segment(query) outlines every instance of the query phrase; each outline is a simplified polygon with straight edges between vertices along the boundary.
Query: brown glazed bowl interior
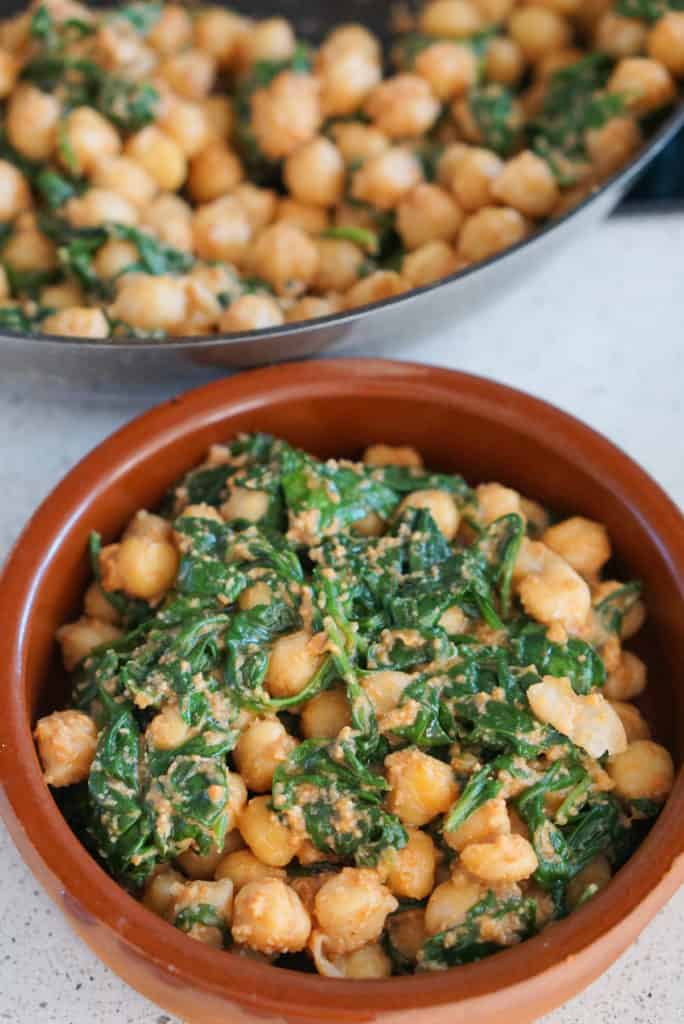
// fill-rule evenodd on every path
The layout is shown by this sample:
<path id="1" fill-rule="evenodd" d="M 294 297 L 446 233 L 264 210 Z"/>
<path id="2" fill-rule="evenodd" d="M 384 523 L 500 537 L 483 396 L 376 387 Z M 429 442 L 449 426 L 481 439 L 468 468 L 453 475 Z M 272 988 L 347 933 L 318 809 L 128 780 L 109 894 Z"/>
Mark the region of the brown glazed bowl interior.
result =
<path id="1" fill-rule="evenodd" d="M 117 886 L 83 849 L 62 818 L 42 778 L 30 732 L 37 715 L 60 704 L 66 694 L 53 639 L 55 628 L 76 614 L 88 571 L 86 544 L 90 529 L 100 530 L 106 543 L 116 537 L 137 507 L 154 507 L 169 484 L 200 459 L 209 445 L 243 431 L 270 431 L 321 456 L 356 455 L 371 441 L 416 445 L 432 468 L 462 472 L 470 481 L 501 480 L 563 512 L 577 511 L 606 523 L 614 542 L 617 572 L 643 580 L 649 616 L 640 647 L 650 666 L 649 714 L 657 737 L 671 748 L 679 766 L 684 755 L 684 528 L 681 514 L 652 480 L 618 449 L 577 421 L 541 401 L 489 381 L 446 370 L 392 362 L 353 360 L 284 365 L 217 382 L 165 403 L 120 430 L 79 464 L 41 506 L 15 547 L 0 588 L 0 808 L 24 857 L 80 936 L 125 980 L 163 1007 L 193 1024 L 257 1021 L 293 1024 L 326 1022 L 402 1024 L 485 1024 L 505 1013 L 508 1024 L 527 1024 L 577 992 L 616 959 L 684 879 L 684 779 L 681 770 L 667 805 L 645 842 L 605 889 L 576 913 L 525 943 L 474 964 L 444 972 L 378 981 L 337 981 L 279 969 L 202 946 L 153 915 Z"/>

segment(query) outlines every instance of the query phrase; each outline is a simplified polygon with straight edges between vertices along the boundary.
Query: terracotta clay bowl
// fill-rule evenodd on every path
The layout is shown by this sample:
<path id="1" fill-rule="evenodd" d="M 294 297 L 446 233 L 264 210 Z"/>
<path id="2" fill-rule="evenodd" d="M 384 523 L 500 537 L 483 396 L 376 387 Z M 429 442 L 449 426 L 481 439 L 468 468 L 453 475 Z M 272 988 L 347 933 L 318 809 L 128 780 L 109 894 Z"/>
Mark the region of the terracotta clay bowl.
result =
<path id="1" fill-rule="evenodd" d="M 90 529 L 99 529 L 106 541 L 115 538 L 137 507 L 154 507 L 168 485 L 200 459 L 208 446 L 243 430 L 271 431 L 320 455 L 355 454 L 372 441 L 416 445 L 433 468 L 462 471 L 470 480 L 502 480 L 561 511 L 577 511 L 605 522 L 613 538 L 618 572 L 643 579 L 649 616 L 640 647 L 652 670 L 647 712 L 658 739 L 668 745 L 680 765 L 684 749 L 684 520 L 660 488 L 621 451 L 579 422 L 540 401 L 496 383 L 450 371 L 402 363 L 357 360 L 283 365 L 214 383 L 159 406 L 122 429 L 82 461 L 42 505 L 17 543 L 0 586 L 0 808 L 27 862 L 78 933 L 105 962 L 140 992 L 192 1024 L 300 1024 L 381 1022 L 385 1024 L 488 1024 L 505 1016 L 507 1024 L 526 1024 L 565 1001 L 598 976 L 633 940 L 684 879 L 684 777 L 681 772 L 665 809 L 642 846 L 602 892 L 577 912 L 530 941 L 478 963 L 440 973 L 380 981 L 337 981 L 271 967 L 202 946 L 153 915 L 117 886 L 89 856 L 67 826 L 42 778 L 30 732 L 37 715 L 62 703 L 66 692 L 53 641 L 54 629 L 76 613 L 88 573 L 86 542 Z"/>

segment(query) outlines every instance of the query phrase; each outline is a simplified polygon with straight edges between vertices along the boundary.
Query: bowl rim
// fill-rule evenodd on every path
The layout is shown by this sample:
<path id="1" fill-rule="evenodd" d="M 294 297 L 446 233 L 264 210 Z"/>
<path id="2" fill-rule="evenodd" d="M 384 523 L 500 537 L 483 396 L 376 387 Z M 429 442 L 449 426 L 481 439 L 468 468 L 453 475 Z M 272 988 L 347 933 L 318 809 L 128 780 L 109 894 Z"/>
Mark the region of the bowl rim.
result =
<path id="1" fill-rule="evenodd" d="M 58 883 L 61 894 L 78 918 L 105 926 L 116 939 L 182 983 L 239 1002 L 243 992 L 254 1011 L 281 1015 L 284 1007 L 306 1019 L 321 1020 L 333 1002 L 342 1019 L 353 1019 L 361 1004 L 367 1011 L 405 1010 L 476 1001 L 506 990 L 510 1007 L 541 974 L 567 969 L 630 920 L 638 931 L 684 880 L 684 772 L 680 770 L 669 801 L 645 841 L 604 891 L 575 913 L 525 943 L 454 971 L 372 981 L 339 981 L 273 967 L 209 948 L 186 937 L 129 896 L 87 853 L 65 822 L 43 779 L 33 742 L 22 682 L 29 653 L 27 629 L 58 546 L 94 502 L 151 456 L 195 430 L 219 423 L 232 415 L 300 397 L 389 397 L 400 401 L 403 393 L 431 403 L 496 415 L 497 422 L 543 435 L 545 444 L 586 467 L 605 485 L 608 481 L 623 501 L 631 499 L 643 520 L 653 526 L 655 539 L 676 583 L 684 611 L 684 518 L 669 497 L 634 461 L 601 434 L 543 400 L 485 378 L 442 368 L 394 361 L 353 359 L 283 364 L 221 379 L 166 401 L 130 421 L 95 448 L 70 471 L 35 512 L 9 556 L 0 584 L 0 810 L 11 831 Z"/>
<path id="2" fill-rule="evenodd" d="M 558 217 L 549 220 L 527 237 L 502 251 L 437 280 L 385 299 L 310 320 L 305 320 L 244 332 L 141 340 L 77 338 L 54 334 L 23 333 L 5 328 L 0 332 L 0 340 L 22 341 L 27 344 L 48 347 L 65 347 L 87 351 L 147 352 L 185 350 L 208 353 L 217 348 L 235 347 L 251 341 L 265 341 L 276 338 L 283 339 L 284 345 L 291 337 L 328 328 L 340 328 L 357 320 L 368 312 L 376 312 L 410 302 L 439 288 L 485 271 L 523 249 L 541 246 L 550 235 L 611 190 L 624 190 L 664 147 L 684 125 L 684 98 L 667 116 L 651 137 L 645 140 L 634 157 L 593 190 L 579 203 Z M 285 350 L 282 358 L 288 358 Z"/>

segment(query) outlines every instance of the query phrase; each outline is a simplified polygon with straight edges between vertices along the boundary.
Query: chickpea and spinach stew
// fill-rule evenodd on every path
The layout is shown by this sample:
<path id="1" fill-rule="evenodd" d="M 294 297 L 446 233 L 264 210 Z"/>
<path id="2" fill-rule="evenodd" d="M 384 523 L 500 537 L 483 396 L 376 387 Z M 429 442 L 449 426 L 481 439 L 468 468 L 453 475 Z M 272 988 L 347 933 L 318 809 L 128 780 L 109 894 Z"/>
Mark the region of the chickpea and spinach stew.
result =
<path id="1" fill-rule="evenodd" d="M 470 488 L 460 476 L 428 471 L 415 449 L 373 444 L 360 462 L 321 460 L 270 436 L 254 433 L 211 448 L 205 461 L 169 492 L 159 512 L 138 511 L 117 543 L 103 545 L 97 533 L 90 539 L 94 579 L 85 593 L 83 616 L 58 630 L 65 666 L 75 674 L 71 707 L 40 719 L 34 732 L 45 775 L 74 830 L 107 871 L 152 910 L 199 942 L 336 978 L 375 978 L 463 965 L 520 942 L 573 911 L 605 886 L 646 834 L 673 785 L 673 762 L 633 702 L 646 687 L 646 665 L 623 646 L 646 617 L 639 584 L 601 577 L 612 551 L 605 527 L 584 517 L 554 518 L 543 506 L 496 482 Z"/>
<path id="2" fill-rule="evenodd" d="M 22 332 L 103 339 L 184 337 L 243 332 L 324 316 L 393 297 L 477 263 L 525 239 L 540 224 L 569 210 L 630 159 L 658 114 L 674 102 L 684 69 L 684 11 L 679 0 L 433 0 L 414 16 L 402 16 L 387 56 L 375 36 L 359 24 L 341 24 L 316 47 L 297 38 L 293 25 L 279 16 L 257 22 L 222 7 L 136 2 L 104 12 L 92 10 L 74 0 L 47 0 L 0 24 L 0 244 L 0 327 Z"/>

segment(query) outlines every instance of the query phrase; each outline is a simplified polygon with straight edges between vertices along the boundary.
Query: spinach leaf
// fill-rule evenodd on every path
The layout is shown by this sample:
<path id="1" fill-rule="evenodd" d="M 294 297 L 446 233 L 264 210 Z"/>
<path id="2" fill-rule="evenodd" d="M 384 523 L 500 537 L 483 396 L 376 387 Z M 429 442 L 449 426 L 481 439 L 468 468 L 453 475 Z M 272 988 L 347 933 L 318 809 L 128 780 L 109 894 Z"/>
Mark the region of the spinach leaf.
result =
<path id="1" fill-rule="evenodd" d="M 205 854 L 215 847 L 222 848 L 228 822 L 227 806 L 229 794 L 229 782 L 225 764 L 214 758 L 182 754 L 175 757 L 165 772 L 153 780 L 146 795 L 146 804 L 153 823 L 155 841 L 164 860 L 176 856 L 190 845 L 201 854 Z"/>
<path id="2" fill-rule="evenodd" d="M 316 740 L 306 740 L 292 753 L 286 762 L 276 769 L 273 787 L 273 807 L 285 822 L 290 815 L 302 814 L 307 833 L 315 847 L 322 852 L 353 860 L 359 866 L 374 866 L 382 851 L 388 848 L 402 848 L 409 839 L 398 818 L 383 809 L 382 802 L 387 786 L 385 779 L 356 763 L 352 766 L 333 758 L 329 744 Z"/>
<path id="3" fill-rule="evenodd" d="M 467 101 L 471 115 L 482 137 L 482 144 L 506 158 L 514 151 L 519 142 L 521 133 L 521 120 L 516 108 L 513 93 L 504 86 L 494 83 L 473 86 L 469 91 Z"/>
<path id="4" fill-rule="evenodd" d="M 642 592 L 642 584 L 637 581 L 632 581 L 617 588 L 595 605 L 595 610 L 604 629 L 619 636 L 621 634 L 624 620 L 627 615 L 640 599 Z"/>
<path id="5" fill-rule="evenodd" d="M 88 784 L 92 815 L 88 827 L 88 831 L 98 853 L 118 880 L 136 885 L 141 883 L 155 866 L 158 856 L 152 833 L 152 819 L 143 797 L 141 743 L 139 727 L 129 706 L 111 703 L 109 723 L 99 737 L 96 754 L 91 769 Z"/>
<path id="6" fill-rule="evenodd" d="M 517 633 L 511 644 L 515 662 L 520 666 L 534 666 L 540 675 L 550 675 L 556 677 L 568 676 L 576 693 L 587 695 L 592 689 L 603 686 L 606 676 L 605 667 L 597 651 L 588 643 L 576 637 L 570 637 L 563 645 L 548 640 L 546 628 L 542 625 L 528 621 Z"/>
<path id="7" fill-rule="evenodd" d="M 611 73 L 613 65 L 612 59 L 602 53 L 591 53 L 573 64 L 557 71 L 551 76 L 540 116 L 529 124 L 528 131 L 532 148 L 546 160 L 562 186 L 573 185 L 576 179 L 572 165 L 586 163 L 585 132 L 603 127 L 606 122 L 624 111 L 625 102 L 622 96 L 603 92 Z"/>
<path id="8" fill-rule="evenodd" d="M 270 160 L 262 152 L 251 126 L 251 103 L 254 92 L 267 87 L 282 72 L 287 70 L 299 73 L 307 73 L 311 67 L 309 51 L 305 44 L 299 43 L 292 57 L 284 60 L 266 60 L 256 61 L 248 73 L 238 84 L 233 101 L 235 115 L 234 142 L 247 171 L 248 178 L 257 184 L 267 186 L 278 184 L 280 175 L 278 162 Z"/>
<path id="9" fill-rule="evenodd" d="M 142 36 L 147 36 L 161 16 L 162 5 L 152 0 L 144 0 L 144 2 L 134 2 L 115 9 L 111 15 L 112 19 L 124 19 Z"/>
<path id="10" fill-rule="evenodd" d="M 418 956 L 418 970 L 439 970 L 479 960 L 501 949 L 503 945 L 512 944 L 530 936 L 536 929 L 537 904 L 533 899 L 516 896 L 500 898 L 490 890 L 486 896 L 470 909 L 463 923 L 441 932 L 427 940 Z M 506 928 L 498 929 L 491 925 L 505 920 Z"/>

